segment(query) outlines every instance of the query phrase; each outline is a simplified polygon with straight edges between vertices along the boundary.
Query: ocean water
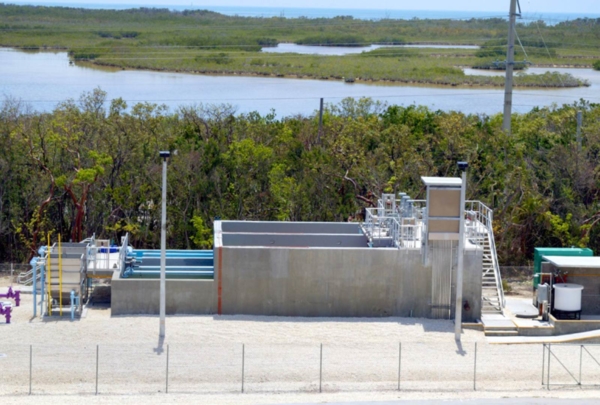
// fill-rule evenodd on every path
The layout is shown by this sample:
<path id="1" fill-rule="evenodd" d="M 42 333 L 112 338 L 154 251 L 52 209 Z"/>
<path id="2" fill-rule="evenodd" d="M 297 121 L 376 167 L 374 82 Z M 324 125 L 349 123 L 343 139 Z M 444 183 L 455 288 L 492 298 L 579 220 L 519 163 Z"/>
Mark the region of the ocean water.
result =
<path id="1" fill-rule="evenodd" d="M 488 12 L 474 11 L 439 11 L 417 10 L 350 9 L 312 8 L 244 7 L 198 6 L 191 2 L 185 6 L 175 6 L 167 4 L 149 6 L 153 8 L 166 8 L 171 10 L 180 11 L 194 9 L 206 9 L 227 15 L 247 17 L 257 17 L 270 18 L 274 17 L 297 18 L 332 18 L 338 16 L 350 16 L 356 19 L 372 20 L 389 19 L 457 19 L 464 20 L 474 18 L 506 18 L 509 11 Z M 21 1 L 10 1 L 11 4 L 47 6 L 57 6 L 96 9 L 114 9 L 118 10 L 143 7 L 139 4 L 130 4 L 124 3 L 120 4 L 106 3 L 49 2 Z M 579 18 L 600 18 L 600 13 L 530 13 L 524 12 L 521 21 L 526 23 L 534 21 L 543 20 L 549 25 L 553 25 L 563 21 L 573 20 Z"/>

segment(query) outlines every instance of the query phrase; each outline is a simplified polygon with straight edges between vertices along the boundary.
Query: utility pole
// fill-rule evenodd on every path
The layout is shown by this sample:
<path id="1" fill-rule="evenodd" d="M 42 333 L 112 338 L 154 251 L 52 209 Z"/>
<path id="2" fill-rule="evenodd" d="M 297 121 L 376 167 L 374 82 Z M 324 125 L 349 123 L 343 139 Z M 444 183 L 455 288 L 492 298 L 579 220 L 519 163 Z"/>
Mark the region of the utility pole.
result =
<path id="1" fill-rule="evenodd" d="M 517 5 L 517 0 L 511 0 L 510 8 L 509 21 L 508 49 L 507 53 L 506 66 L 505 93 L 503 123 L 502 129 L 509 135 L 511 134 L 511 121 L 512 109 L 513 87 L 514 57 L 515 31 L 517 12 L 516 13 Z"/>
<path id="2" fill-rule="evenodd" d="M 321 140 L 322 131 L 323 121 L 323 115 L 324 103 L 324 99 L 322 98 L 320 98 L 320 103 L 319 122 L 318 137 L 317 142 L 320 146 Z"/>

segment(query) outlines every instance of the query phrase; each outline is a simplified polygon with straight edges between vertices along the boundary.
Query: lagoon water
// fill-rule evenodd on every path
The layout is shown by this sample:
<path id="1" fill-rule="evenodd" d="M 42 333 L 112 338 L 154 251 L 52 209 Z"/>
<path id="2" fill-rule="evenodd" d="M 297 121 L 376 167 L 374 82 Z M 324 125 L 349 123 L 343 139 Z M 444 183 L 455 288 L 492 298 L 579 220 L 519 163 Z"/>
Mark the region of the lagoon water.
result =
<path id="1" fill-rule="evenodd" d="M 319 108 L 319 98 L 323 97 L 327 103 L 337 103 L 346 97 L 369 97 L 391 104 L 406 105 L 417 104 L 448 111 L 453 110 L 471 113 L 495 114 L 503 110 L 503 89 L 459 88 L 443 88 L 355 83 L 351 84 L 335 81 L 233 76 L 214 76 L 145 71 L 122 70 L 110 71 L 93 68 L 70 65 L 67 53 L 27 53 L 9 49 L 0 49 L 0 96 L 17 98 L 39 111 L 51 111 L 59 103 L 68 99 L 77 99 L 81 94 L 99 87 L 108 93 L 109 100 L 120 97 L 127 101 L 130 106 L 138 102 L 149 102 L 167 105 L 172 112 L 183 105 L 228 103 L 236 107 L 238 112 L 243 113 L 254 111 L 265 114 L 274 109 L 279 117 L 301 114 L 310 116 Z M 600 103 L 600 72 L 589 69 L 551 69 L 569 73 L 590 81 L 592 87 L 569 89 L 528 90 L 516 90 L 514 97 L 514 112 L 526 112 L 534 107 L 575 102 L 582 98 L 592 102 Z M 548 69 L 529 69 L 533 73 L 540 73 Z"/>
<path id="2" fill-rule="evenodd" d="M 303 54 L 326 55 L 333 55 L 337 56 L 362 53 L 385 47 L 390 48 L 425 48 L 448 49 L 478 49 L 480 46 L 468 45 L 436 45 L 432 44 L 416 45 L 375 45 L 355 47 L 343 46 L 321 46 L 299 45 L 291 43 L 281 43 L 274 47 L 268 47 L 262 48 L 262 52 L 269 53 L 290 53 Z"/>
<path id="3" fill-rule="evenodd" d="M 197 5 L 192 1 L 187 5 L 173 5 L 166 1 L 162 4 L 157 3 L 149 4 L 140 0 L 136 1 L 110 2 L 104 3 L 100 0 L 93 3 L 82 3 L 74 1 L 57 1 L 13 0 L 8 3 L 28 5 L 57 6 L 96 9 L 112 9 L 119 10 L 146 7 L 163 8 L 178 11 L 201 9 L 206 9 L 223 14 L 232 16 L 270 18 L 276 17 L 295 18 L 333 18 L 337 16 L 350 16 L 356 19 L 370 20 L 393 19 L 442 19 L 467 20 L 473 18 L 508 18 L 508 4 L 499 3 L 496 12 L 469 10 L 461 11 L 435 10 L 407 10 L 399 9 L 400 5 L 395 5 L 389 9 L 323 8 L 297 7 L 272 7 Z M 600 13 L 598 9 L 583 13 L 549 13 L 544 10 L 530 9 L 527 3 L 523 9 L 521 22 L 529 22 L 542 20 L 549 25 L 553 25 L 563 21 L 572 20 L 579 18 L 600 18 Z"/>

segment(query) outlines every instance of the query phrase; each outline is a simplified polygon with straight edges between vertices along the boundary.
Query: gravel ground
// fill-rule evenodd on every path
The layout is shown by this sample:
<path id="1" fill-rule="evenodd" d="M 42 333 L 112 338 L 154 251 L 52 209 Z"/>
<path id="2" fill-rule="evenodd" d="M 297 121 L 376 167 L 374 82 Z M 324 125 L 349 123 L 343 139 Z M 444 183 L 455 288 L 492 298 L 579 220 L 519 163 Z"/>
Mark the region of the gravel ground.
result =
<path id="1" fill-rule="evenodd" d="M 76 403 L 140 403 L 149 404 L 188 403 L 257 404 L 375 400 L 529 397 L 598 398 L 600 392 L 590 388 L 556 386 L 549 392 L 541 385 L 542 345 L 488 345 L 482 332 L 465 329 L 461 346 L 454 341 L 453 324 L 449 321 L 406 318 L 359 319 L 262 317 L 254 316 L 180 316 L 167 318 L 167 338 L 162 342 L 158 340 L 158 317 L 111 317 L 109 307 L 90 308 L 85 318 L 71 322 L 69 318 L 44 320 L 32 319 L 32 296 L 24 294 L 21 307 L 14 308 L 12 324 L 7 325 L 0 321 L 1 340 L 0 345 L 0 395 L 14 404 Z M 578 373 L 580 348 L 575 346 L 552 347 L 565 366 Z M 600 368 L 586 355 L 582 372 L 584 383 L 600 382 Z M 554 361 L 552 369 L 552 383 L 572 383 L 570 376 Z M 600 347 L 590 346 L 589 351 L 596 359 L 600 359 Z M 28 397 L 30 361 L 32 366 L 32 397 Z M 98 396 L 94 395 L 96 388 L 96 366 L 98 366 Z M 397 392 L 399 371 L 402 391 Z M 165 395 L 168 374 L 169 395 Z M 242 395 L 242 360 L 244 391 Z"/>

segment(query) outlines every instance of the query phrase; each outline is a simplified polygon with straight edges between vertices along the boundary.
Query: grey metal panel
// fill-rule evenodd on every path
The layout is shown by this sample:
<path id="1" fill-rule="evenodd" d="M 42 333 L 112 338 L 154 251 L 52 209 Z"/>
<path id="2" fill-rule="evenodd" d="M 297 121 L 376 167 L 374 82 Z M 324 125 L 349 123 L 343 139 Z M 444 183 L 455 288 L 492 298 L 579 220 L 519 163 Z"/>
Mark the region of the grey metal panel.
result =
<path id="1" fill-rule="evenodd" d="M 424 184 L 428 187 L 460 187 L 462 184 L 462 179 L 458 177 L 432 177 L 422 176 L 421 178 Z"/>
<path id="2" fill-rule="evenodd" d="M 273 233 L 277 234 L 282 233 L 315 234 L 357 234 L 361 233 L 360 224 L 356 223 L 345 223 L 341 222 L 337 223 L 311 222 L 284 222 L 250 221 L 222 221 L 222 233 Z"/>
<path id="3" fill-rule="evenodd" d="M 432 278 L 431 291 L 431 317 L 439 319 L 450 319 L 452 310 L 452 277 L 455 266 L 457 242 L 447 241 L 430 241 L 430 251 Z"/>

